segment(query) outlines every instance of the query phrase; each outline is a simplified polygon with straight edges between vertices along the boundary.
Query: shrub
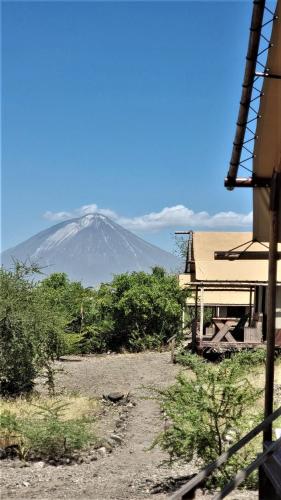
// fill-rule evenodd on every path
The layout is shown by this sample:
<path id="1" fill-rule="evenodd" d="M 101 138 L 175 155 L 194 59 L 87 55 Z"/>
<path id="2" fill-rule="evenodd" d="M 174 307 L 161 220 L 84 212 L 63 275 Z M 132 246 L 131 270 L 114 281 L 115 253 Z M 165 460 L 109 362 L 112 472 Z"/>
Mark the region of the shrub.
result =
<path id="1" fill-rule="evenodd" d="M 83 336 L 79 333 L 64 333 L 63 340 L 64 338 L 64 347 L 63 354 L 66 355 L 80 354 L 82 352 L 79 347 L 80 342 Z"/>
<path id="2" fill-rule="evenodd" d="M 94 310 L 94 291 L 88 288 L 84 288 L 80 282 L 70 281 L 65 273 L 53 273 L 39 283 L 38 290 L 43 297 L 44 301 L 57 310 L 64 321 L 64 328 L 66 332 L 73 333 L 80 333 L 85 325 L 92 321 L 92 317 Z"/>
<path id="3" fill-rule="evenodd" d="M 34 379 L 43 368 L 50 367 L 50 363 L 58 354 L 61 348 L 62 340 L 62 324 L 60 316 L 56 312 L 47 302 L 42 301 L 42 297 L 37 291 L 37 286 L 30 278 L 37 269 L 17 264 L 14 271 L 7 271 L 2 268 L 0 270 L 0 347 L 1 351 L 0 368 L 0 392 L 5 395 L 12 394 L 17 394 L 30 391 L 34 384 Z"/>
<path id="4" fill-rule="evenodd" d="M 115 276 L 111 283 L 102 285 L 95 296 L 95 319 L 93 328 L 86 327 L 83 335 L 83 339 L 80 345 L 89 352 L 109 350 L 118 351 L 125 349 L 132 351 L 139 351 L 149 348 L 158 348 L 164 345 L 172 335 L 181 335 L 182 321 L 182 310 L 185 303 L 187 292 L 180 289 L 177 278 L 166 274 L 162 268 L 155 267 L 151 274 L 140 272 L 127 273 Z"/>
<path id="5" fill-rule="evenodd" d="M 243 369 L 259 367 L 265 364 L 266 356 L 266 350 L 262 348 L 259 349 L 254 350 L 250 350 L 246 349 L 235 354 L 235 362 L 239 364 L 241 367 Z"/>
<path id="6" fill-rule="evenodd" d="M 65 403 L 56 402 L 55 404 L 42 406 L 38 413 L 41 418 L 30 420 L 32 421 L 25 420 L 21 422 L 21 430 L 25 441 L 30 451 L 41 458 L 59 458 L 73 453 L 73 451 L 81 449 L 93 439 L 93 435 L 90 431 L 87 425 L 87 420 L 83 418 L 66 420 L 62 419 L 63 413 L 66 407 Z"/>
<path id="7" fill-rule="evenodd" d="M 241 363 L 242 357 L 238 355 L 217 365 L 205 362 L 196 355 L 185 355 L 184 363 L 191 371 L 193 375 L 184 373 L 179 374 L 175 384 L 168 389 L 155 391 L 170 425 L 165 431 L 158 436 L 154 444 L 158 444 L 169 453 L 171 460 L 180 459 L 188 461 L 195 457 L 201 465 L 206 465 L 216 459 L 222 453 L 227 450 L 231 443 L 236 441 L 254 425 L 259 417 L 255 405 L 261 393 L 247 380 L 248 365 Z M 212 484 L 220 485 L 253 458 L 256 450 L 252 447 L 248 447 L 238 455 L 232 457 L 224 467 L 213 476 Z M 253 487 L 253 481 L 251 477 L 247 484 Z"/>
<path id="8" fill-rule="evenodd" d="M 58 459 L 66 456 L 70 456 L 74 451 L 82 449 L 96 440 L 92 427 L 93 419 L 93 415 L 82 415 L 77 418 L 74 416 L 66 418 L 66 413 L 70 404 L 58 399 L 51 399 L 39 404 L 30 404 L 34 407 L 32 412 L 22 414 L 13 412 L 13 404 L 10 409 L 6 407 L 0 416 L 0 430 L 3 442 L 7 446 L 12 445 L 17 447 L 20 458 L 30 458 L 31 456 L 42 459 Z"/>

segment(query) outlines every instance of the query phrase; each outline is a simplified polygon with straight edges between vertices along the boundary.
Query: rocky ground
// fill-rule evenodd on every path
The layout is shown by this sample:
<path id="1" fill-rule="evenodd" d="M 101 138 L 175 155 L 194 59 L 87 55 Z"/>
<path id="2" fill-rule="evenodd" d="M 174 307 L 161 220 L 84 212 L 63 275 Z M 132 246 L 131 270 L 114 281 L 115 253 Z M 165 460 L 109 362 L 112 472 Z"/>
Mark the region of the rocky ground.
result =
<path id="1" fill-rule="evenodd" d="M 81 463 L 52 465 L 39 462 L 27 465 L 17 460 L 1 460 L 1 499 L 35 499 L 46 500 L 53 499 L 82 500 L 91 499 L 96 500 L 141 499 L 154 498 L 160 500 L 168 498 L 171 491 L 169 487 L 179 477 L 188 477 L 196 471 L 192 464 L 184 467 L 175 466 L 171 467 L 166 463 L 168 456 L 158 448 L 148 450 L 155 437 L 163 428 L 159 407 L 155 401 L 144 398 L 145 392 L 143 387 L 152 385 L 162 387 L 171 384 L 181 367 L 170 362 L 170 353 L 155 353 L 148 352 L 137 354 L 125 354 L 94 357 L 69 357 L 58 363 L 57 384 L 57 391 L 78 391 L 83 394 L 102 398 L 112 392 L 119 392 L 127 396 L 118 403 L 104 402 L 97 425 L 98 434 L 104 437 L 104 443 L 98 449 L 83 455 Z M 239 492 L 232 493 L 228 498 L 238 500 L 258 498 L 254 492 Z M 196 498 L 211 499 L 212 495 L 197 491 Z"/>

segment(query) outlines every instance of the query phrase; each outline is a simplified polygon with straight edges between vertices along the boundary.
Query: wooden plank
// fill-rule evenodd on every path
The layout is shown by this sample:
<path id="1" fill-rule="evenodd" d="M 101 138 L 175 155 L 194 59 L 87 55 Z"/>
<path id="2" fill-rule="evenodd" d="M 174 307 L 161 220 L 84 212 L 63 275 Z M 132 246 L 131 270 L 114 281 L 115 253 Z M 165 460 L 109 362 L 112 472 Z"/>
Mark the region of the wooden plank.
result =
<path id="1" fill-rule="evenodd" d="M 260 331 L 256 328 L 250 327 L 245 327 L 244 330 L 244 341 L 247 342 L 249 341 L 250 342 L 254 341 L 259 342 L 261 341 L 261 335 Z"/>
<path id="2" fill-rule="evenodd" d="M 236 342 L 234 338 L 230 332 L 229 330 L 225 335 L 225 336 L 229 343 L 230 342 L 234 343 Z"/>
<path id="3" fill-rule="evenodd" d="M 226 341 L 222 341 L 218 344 L 208 340 L 203 340 L 201 343 L 201 348 L 214 348 L 214 347 L 219 345 L 220 348 L 224 348 L 227 349 L 230 347 L 236 347 L 240 349 L 247 348 L 256 347 L 260 347 L 265 348 L 266 344 L 263 342 L 248 342 L 238 341 L 232 342 Z"/>
<path id="4" fill-rule="evenodd" d="M 230 329 L 231 327 L 235 325 L 236 322 L 231 321 L 227 321 L 224 325 L 219 331 L 213 338 L 212 341 L 215 342 L 219 342 L 226 334 Z"/>

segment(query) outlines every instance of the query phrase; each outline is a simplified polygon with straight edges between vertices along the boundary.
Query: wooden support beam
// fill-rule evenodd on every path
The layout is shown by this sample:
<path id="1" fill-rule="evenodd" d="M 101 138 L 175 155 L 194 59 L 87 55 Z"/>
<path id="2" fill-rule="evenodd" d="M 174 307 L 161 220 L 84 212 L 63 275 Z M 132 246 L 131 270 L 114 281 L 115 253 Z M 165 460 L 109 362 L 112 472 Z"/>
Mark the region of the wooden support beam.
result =
<path id="1" fill-rule="evenodd" d="M 245 188 L 253 188 L 270 187 L 271 182 L 271 178 L 255 176 L 254 175 L 251 177 L 245 178 L 241 177 L 237 177 L 233 178 L 226 177 L 224 181 L 224 186 L 229 189 L 232 189 L 236 187 Z"/>
<path id="2" fill-rule="evenodd" d="M 266 340 L 267 344 L 266 367 L 265 392 L 265 406 L 264 413 L 266 418 L 272 413 L 273 409 L 274 383 L 274 360 L 275 340 L 276 318 L 276 305 L 277 259 L 278 237 L 278 223 L 279 216 L 278 212 L 281 187 L 281 161 L 278 170 L 273 173 L 271 190 L 270 191 L 270 200 L 269 215 L 270 219 L 269 236 L 269 249 L 268 272 L 267 308 L 267 323 Z M 264 443 L 272 440 L 272 424 L 264 432 Z"/>
<path id="3" fill-rule="evenodd" d="M 235 250 L 231 251 L 218 251 L 214 252 L 214 259 L 217 260 L 268 260 L 269 258 L 269 252 L 267 251 L 238 251 Z M 279 251 L 280 252 L 276 252 L 277 259 L 280 260 L 281 258 L 281 252 Z"/>

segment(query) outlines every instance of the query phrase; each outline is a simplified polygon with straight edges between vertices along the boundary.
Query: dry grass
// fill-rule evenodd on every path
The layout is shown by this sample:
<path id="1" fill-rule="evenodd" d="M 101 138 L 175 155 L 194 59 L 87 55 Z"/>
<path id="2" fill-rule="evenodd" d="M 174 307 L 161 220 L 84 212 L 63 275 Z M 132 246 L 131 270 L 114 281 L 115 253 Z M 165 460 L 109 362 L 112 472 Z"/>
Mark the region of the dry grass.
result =
<path id="1" fill-rule="evenodd" d="M 39 412 L 41 408 L 54 406 L 58 404 L 64 405 L 61 417 L 62 420 L 74 420 L 86 417 L 87 418 L 94 418 L 98 411 L 99 405 L 96 399 L 85 396 L 77 395 L 62 395 L 53 397 L 43 396 L 35 396 L 27 398 L 7 399 L 2 400 L 0 404 L 0 411 L 2 412 L 8 410 L 17 417 L 24 418 L 40 418 Z"/>
<path id="2" fill-rule="evenodd" d="M 9 446 L 17 446 L 23 453 L 23 444 L 26 440 L 21 431 L 12 430 L 4 424 L 5 420 L 4 414 L 8 414 L 15 417 L 18 422 L 30 421 L 31 425 L 36 426 L 36 423 L 50 415 L 50 411 L 55 411 L 58 409 L 59 421 L 81 421 L 86 418 L 91 429 L 99 409 L 99 405 L 96 399 L 85 396 L 75 395 L 67 395 L 63 395 L 50 397 L 46 396 L 35 396 L 27 398 L 21 397 L 14 399 L 5 399 L 0 402 L 0 415 L 2 414 L 4 418 L 0 431 L 0 447 L 5 448 Z"/>
<path id="3" fill-rule="evenodd" d="M 249 380 L 255 387 L 260 389 L 264 389 L 265 385 L 265 369 L 264 365 L 254 369 L 249 375 Z M 281 383 L 281 360 L 278 360 L 275 364 L 275 384 L 280 385 Z M 275 409 L 281 405 L 281 391 L 278 391 L 277 396 L 275 396 Z M 263 412 L 264 404 L 264 395 L 258 401 L 258 405 L 261 412 Z M 273 423 L 273 428 L 281 428 L 281 416 Z"/>
<path id="4" fill-rule="evenodd" d="M 255 369 L 254 370 L 249 376 L 249 380 L 258 388 L 263 389 L 265 384 L 265 368 L 262 364 L 261 366 Z M 279 360 L 275 365 L 275 383 L 277 384 L 281 384 L 281 363 Z"/>

